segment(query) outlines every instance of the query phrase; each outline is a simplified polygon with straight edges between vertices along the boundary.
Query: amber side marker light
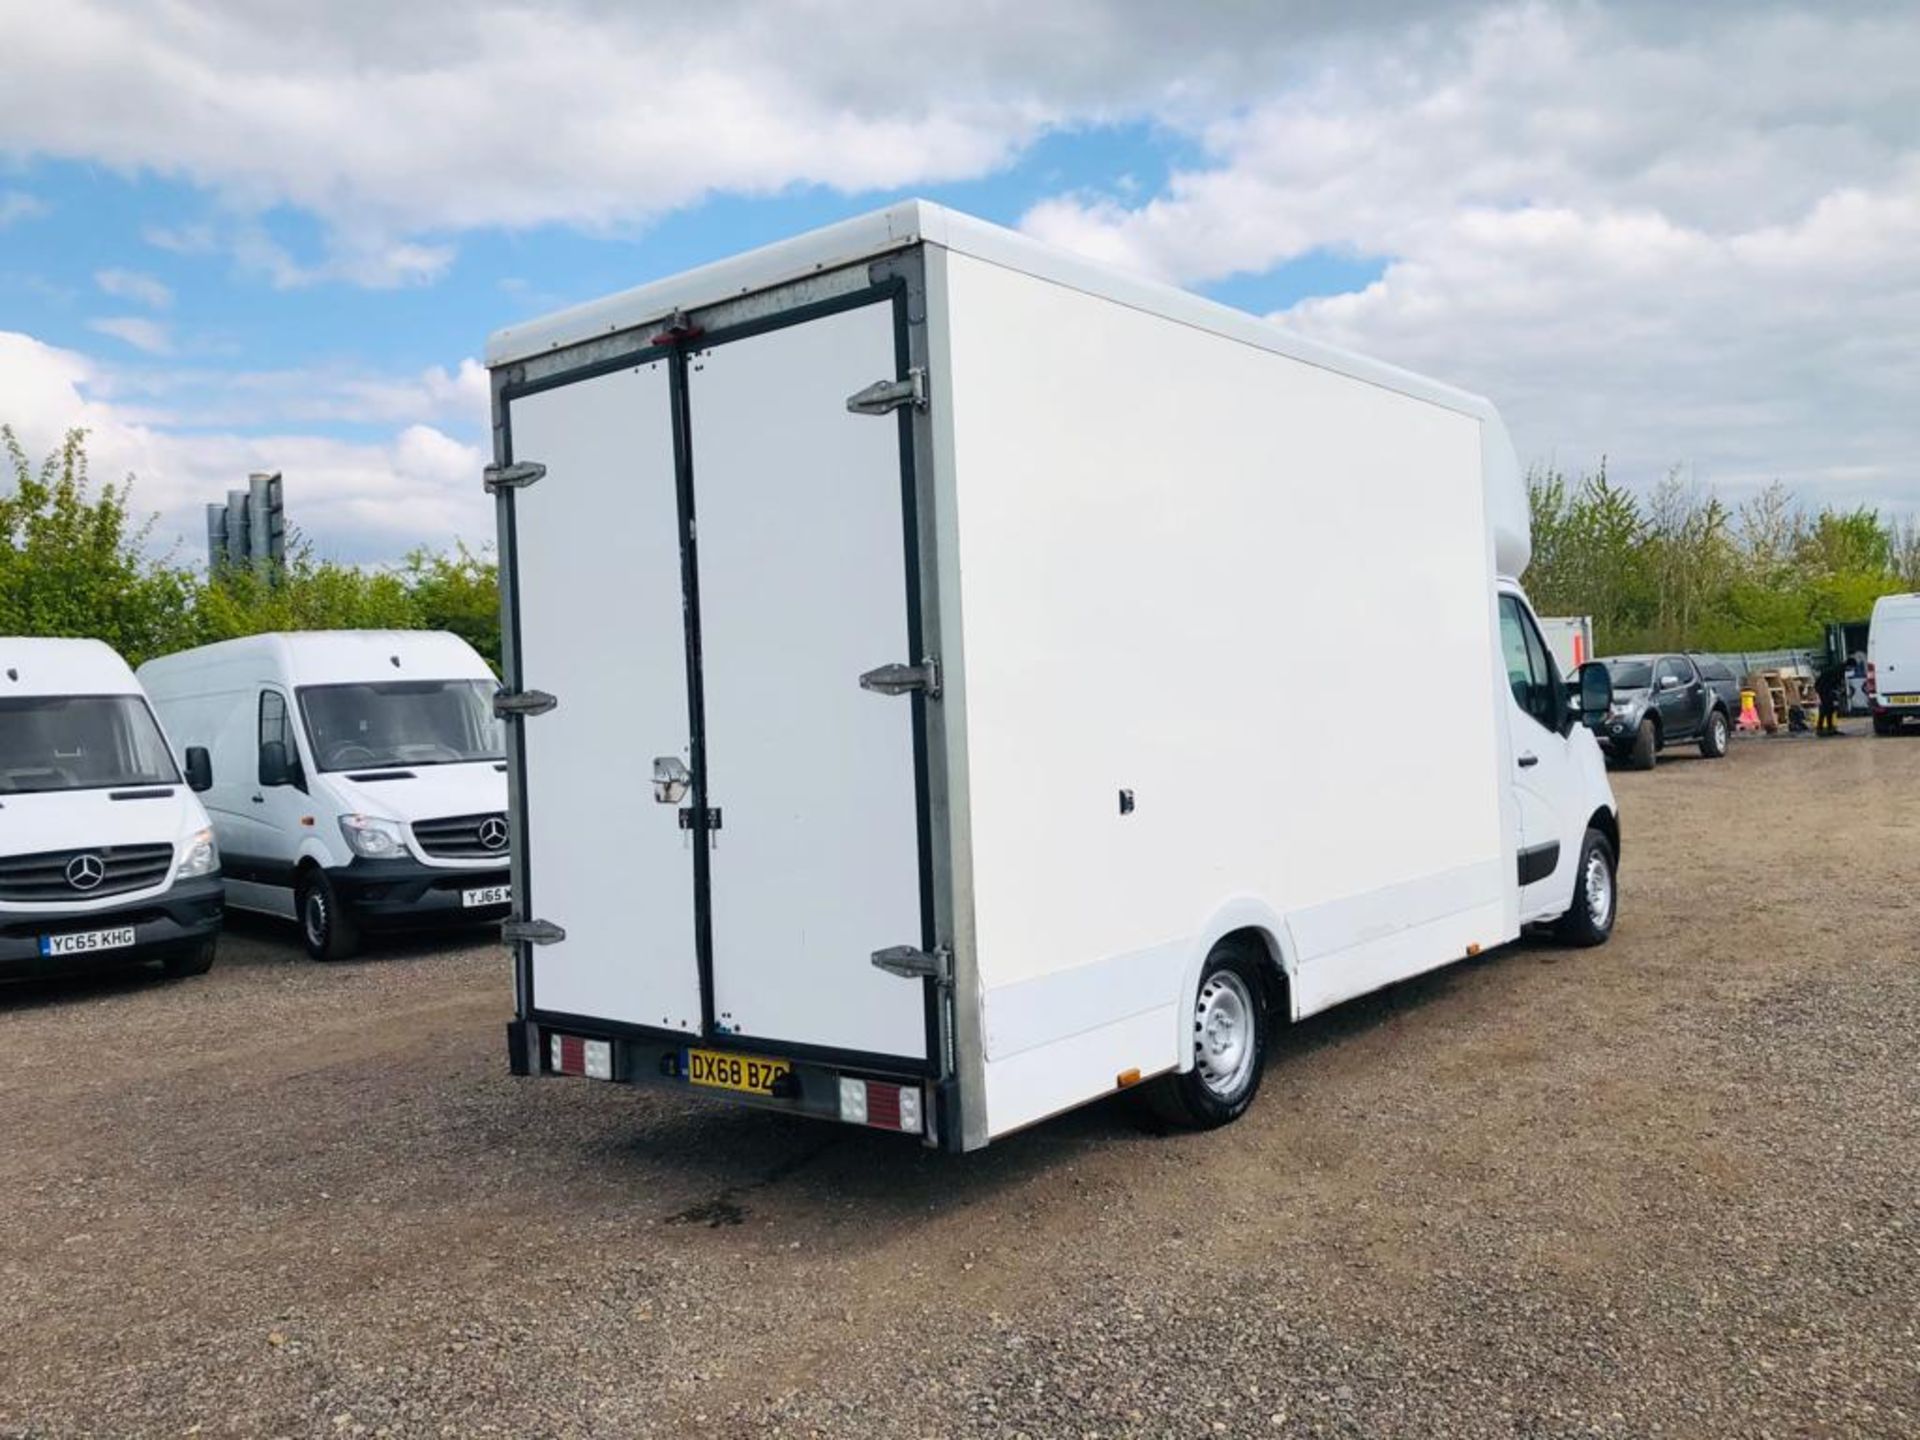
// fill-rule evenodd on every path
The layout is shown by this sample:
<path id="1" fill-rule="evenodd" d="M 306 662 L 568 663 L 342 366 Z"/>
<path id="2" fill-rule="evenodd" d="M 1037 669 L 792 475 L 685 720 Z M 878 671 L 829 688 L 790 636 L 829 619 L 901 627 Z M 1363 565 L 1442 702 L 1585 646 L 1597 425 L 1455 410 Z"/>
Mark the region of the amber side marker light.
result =
<path id="1" fill-rule="evenodd" d="M 1477 943 L 1470 943 L 1466 948 L 1466 956 L 1470 958 L 1476 956 L 1481 952 L 1482 946 Z"/>
<path id="2" fill-rule="evenodd" d="M 1116 1088 L 1126 1088 L 1138 1084 L 1141 1079 L 1141 1071 L 1137 1066 L 1124 1071 L 1116 1076 Z"/>

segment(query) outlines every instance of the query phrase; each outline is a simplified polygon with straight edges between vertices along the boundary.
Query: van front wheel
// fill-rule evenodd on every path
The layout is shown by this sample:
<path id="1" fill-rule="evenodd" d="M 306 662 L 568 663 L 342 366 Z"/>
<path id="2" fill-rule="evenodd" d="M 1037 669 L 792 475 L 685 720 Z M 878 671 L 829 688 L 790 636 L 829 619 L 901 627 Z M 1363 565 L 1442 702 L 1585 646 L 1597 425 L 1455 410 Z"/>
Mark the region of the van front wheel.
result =
<path id="1" fill-rule="evenodd" d="M 1193 1068 L 1157 1078 L 1142 1097 L 1159 1119 L 1184 1128 L 1209 1130 L 1236 1120 L 1251 1104 L 1261 1084 L 1267 1049 L 1268 1014 L 1262 960 L 1236 941 L 1223 941 L 1212 950 L 1204 964 L 1192 1011 L 1191 1036 Z"/>
<path id="2" fill-rule="evenodd" d="M 1617 910 L 1617 884 L 1616 863 L 1612 845 L 1600 830 L 1590 827 L 1584 835 L 1572 904 L 1556 926 L 1559 937 L 1568 944 L 1585 947 L 1603 944 L 1610 936 Z"/>
<path id="3" fill-rule="evenodd" d="M 299 920 L 304 944 L 311 958 L 324 962 L 348 958 L 359 951 L 361 939 L 358 925 L 340 902 L 336 891 L 323 871 L 310 870 L 300 888 L 298 899 Z"/>

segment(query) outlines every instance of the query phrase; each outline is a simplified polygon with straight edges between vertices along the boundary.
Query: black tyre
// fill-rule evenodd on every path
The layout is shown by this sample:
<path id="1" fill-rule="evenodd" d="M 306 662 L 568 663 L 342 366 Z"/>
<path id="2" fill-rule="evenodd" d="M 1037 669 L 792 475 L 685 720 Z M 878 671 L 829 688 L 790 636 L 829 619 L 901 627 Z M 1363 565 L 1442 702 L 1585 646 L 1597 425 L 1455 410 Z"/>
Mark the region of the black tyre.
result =
<path id="1" fill-rule="evenodd" d="M 1897 717 L 1885 715 L 1875 715 L 1872 720 L 1875 735 L 1886 736 L 1893 735 L 1899 728 L 1900 723 Z"/>
<path id="2" fill-rule="evenodd" d="M 1717 759 L 1726 756 L 1729 747 L 1731 732 L 1731 726 L 1725 711 L 1715 708 L 1709 715 L 1699 743 L 1699 749 L 1702 756 L 1709 759 Z"/>
<path id="3" fill-rule="evenodd" d="M 189 949 L 176 952 L 165 957 L 162 963 L 164 974 L 170 978 L 181 978 L 205 974 L 211 969 L 216 957 L 216 941 L 210 938 Z"/>
<path id="4" fill-rule="evenodd" d="M 1589 828 L 1584 835 L 1571 907 L 1556 925 L 1556 933 L 1564 943 L 1583 947 L 1603 944 L 1610 936 L 1617 910 L 1616 858 L 1610 841 L 1599 829 Z"/>
<path id="5" fill-rule="evenodd" d="M 340 902 L 336 891 L 323 871 L 314 869 L 307 872 L 299 888 L 297 900 L 298 918 L 304 944 L 311 958 L 324 962 L 347 958 L 357 953 L 361 945 L 361 932 L 353 917 Z"/>
<path id="6" fill-rule="evenodd" d="M 1651 717 L 1641 720 L 1632 745 L 1626 756 L 1626 762 L 1630 768 L 1637 770 L 1650 770 L 1654 767 L 1658 744 L 1657 727 Z"/>
<path id="7" fill-rule="evenodd" d="M 1232 1122 L 1248 1109 L 1261 1085 L 1267 1050 L 1268 1015 L 1262 957 L 1240 942 L 1228 940 L 1216 946 L 1204 964 L 1193 1010 L 1194 1068 L 1161 1076 L 1143 1091 L 1142 1098 L 1153 1114 L 1169 1124 L 1190 1129 L 1210 1129 Z"/>

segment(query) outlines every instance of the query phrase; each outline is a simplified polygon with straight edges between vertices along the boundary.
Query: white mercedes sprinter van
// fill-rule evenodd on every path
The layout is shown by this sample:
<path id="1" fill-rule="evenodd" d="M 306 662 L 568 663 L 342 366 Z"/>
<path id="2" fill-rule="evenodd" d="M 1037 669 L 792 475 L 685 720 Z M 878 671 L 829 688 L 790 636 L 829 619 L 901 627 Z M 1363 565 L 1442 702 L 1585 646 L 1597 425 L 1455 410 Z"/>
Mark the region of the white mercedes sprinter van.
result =
<path id="1" fill-rule="evenodd" d="M 310 955 L 327 961 L 354 953 L 365 930 L 432 927 L 500 920 L 510 908 L 503 731 L 492 707 L 497 683 L 485 662 L 462 638 L 442 632 L 330 631 L 265 634 L 214 644 L 148 662 L 139 673 L 171 734 L 211 751 L 215 780 L 206 798 L 226 866 L 228 906 L 297 920 Z"/>
<path id="2" fill-rule="evenodd" d="M 1920 593 L 1885 595 L 1876 600 L 1871 616 L 1867 646 L 1866 689 L 1875 733 L 1885 735 L 1896 733 L 1906 719 L 1920 719 Z"/>
<path id="3" fill-rule="evenodd" d="M 185 779 L 130 668 L 108 645 L 90 639 L 0 638 L 0 976 L 15 977 L 66 969 L 91 960 L 160 961 L 169 975 L 202 974 L 212 965 L 222 913 L 222 889 L 215 835 L 195 793 L 209 785 L 209 756 L 196 746 L 185 754 Z"/>

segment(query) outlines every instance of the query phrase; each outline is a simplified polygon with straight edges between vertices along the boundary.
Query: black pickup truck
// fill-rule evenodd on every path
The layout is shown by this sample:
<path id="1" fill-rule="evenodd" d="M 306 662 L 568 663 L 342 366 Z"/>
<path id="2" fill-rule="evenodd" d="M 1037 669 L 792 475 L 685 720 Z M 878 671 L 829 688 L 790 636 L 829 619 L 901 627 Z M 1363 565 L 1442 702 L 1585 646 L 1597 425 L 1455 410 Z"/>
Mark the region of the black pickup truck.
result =
<path id="1" fill-rule="evenodd" d="M 1602 657 L 1613 683 L 1614 699 L 1609 711 L 1591 725 L 1607 753 L 1634 769 L 1651 769 L 1658 750 L 1677 743 L 1696 742 L 1702 755 L 1714 760 L 1727 754 L 1735 714 L 1739 712 L 1739 686 L 1730 668 L 1709 656 L 1666 654 Z"/>

